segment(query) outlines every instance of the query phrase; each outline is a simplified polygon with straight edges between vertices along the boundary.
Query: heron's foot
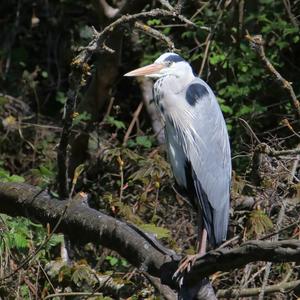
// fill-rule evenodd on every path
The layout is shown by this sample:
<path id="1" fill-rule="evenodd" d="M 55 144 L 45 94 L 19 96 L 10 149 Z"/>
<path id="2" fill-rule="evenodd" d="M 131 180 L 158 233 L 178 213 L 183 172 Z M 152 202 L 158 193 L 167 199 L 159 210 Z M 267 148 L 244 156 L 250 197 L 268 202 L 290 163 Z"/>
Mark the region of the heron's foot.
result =
<path id="1" fill-rule="evenodd" d="M 190 255 L 188 255 L 182 259 L 180 263 L 178 268 L 173 275 L 172 278 L 177 280 L 178 281 L 180 286 L 182 285 L 183 281 L 183 275 L 191 270 L 191 268 L 194 264 L 197 259 L 198 258 L 204 255 L 201 254 L 201 256 L 198 252 L 198 254 Z"/>

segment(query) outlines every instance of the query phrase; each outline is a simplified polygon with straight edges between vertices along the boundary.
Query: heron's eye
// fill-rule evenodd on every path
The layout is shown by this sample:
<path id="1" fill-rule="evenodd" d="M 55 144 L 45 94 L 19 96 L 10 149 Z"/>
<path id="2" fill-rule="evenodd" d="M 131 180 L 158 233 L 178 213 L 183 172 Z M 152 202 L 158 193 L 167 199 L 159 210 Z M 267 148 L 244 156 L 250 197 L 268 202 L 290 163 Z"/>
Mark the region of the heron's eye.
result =
<path id="1" fill-rule="evenodd" d="M 168 68 L 169 67 L 174 63 L 170 61 L 166 61 L 165 64 Z"/>

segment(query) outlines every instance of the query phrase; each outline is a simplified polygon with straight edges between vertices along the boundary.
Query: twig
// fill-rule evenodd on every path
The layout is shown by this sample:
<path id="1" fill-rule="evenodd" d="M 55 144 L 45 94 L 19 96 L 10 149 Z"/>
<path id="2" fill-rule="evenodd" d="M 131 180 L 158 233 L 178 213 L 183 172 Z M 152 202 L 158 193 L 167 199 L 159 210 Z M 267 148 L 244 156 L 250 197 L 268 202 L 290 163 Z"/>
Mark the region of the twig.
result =
<path id="1" fill-rule="evenodd" d="M 291 98 L 291 103 L 295 110 L 298 117 L 299 119 L 300 117 L 300 105 L 295 93 L 290 82 L 289 82 L 284 78 L 281 75 L 274 67 L 266 56 L 265 53 L 264 47 L 264 43 L 265 43 L 261 35 L 254 35 L 252 36 L 248 34 L 245 37 L 249 42 L 251 46 L 256 52 L 261 60 L 264 64 L 266 69 L 280 84 L 289 94 Z"/>
<path id="2" fill-rule="evenodd" d="M 126 23 L 130 25 L 136 21 L 140 21 L 146 19 L 156 17 L 163 17 L 161 18 L 170 17 L 177 18 L 188 25 L 193 26 L 197 26 L 175 11 L 171 11 L 160 9 L 153 9 L 153 10 L 130 15 L 124 15 L 119 18 L 115 21 L 110 24 L 106 27 L 105 27 L 103 31 L 99 33 L 95 31 L 94 39 L 90 42 L 88 46 L 80 49 L 80 52 L 73 61 L 72 64 L 76 66 L 84 66 L 89 60 L 93 53 L 103 50 L 103 45 L 108 37 L 112 34 L 110 33 Z"/>
<path id="3" fill-rule="evenodd" d="M 300 136 L 294 129 L 288 119 L 284 118 L 286 119 L 284 119 L 280 122 L 285 126 L 292 132 L 293 132 L 293 134 L 299 138 L 300 138 Z"/>
<path id="4" fill-rule="evenodd" d="M 137 108 L 133 114 L 133 117 L 129 126 L 123 140 L 123 146 L 125 146 L 126 145 L 133 128 L 135 123 L 136 123 L 136 122 L 143 107 L 143 102 L 140 102 Z"/>
<path id="5" fill-rule="evenodd" d="M 244 17 L 245 1 L 246 0 L 239 0 L 238 6 L 239 14 L 238 22 L 239 38 L 241 38 L 243 30 Z"/>
<path id="6" fill-rule="evenodd" d="M 260 240 L 265 240 L 273 236 L 283 232 L 284 231 L 285 231 L 294 227 L 295 226 L 300 224 L 300 220 L 298 220 L 294 222 L 293 223 L 286 226 L 272 233 L 266 235 L 260 238 Z"/>
<path id="7" fill-rule="evenodd" d="M 143 272 L 143 274 L 149 281 L 159 292 L 162 296 L 163 295 L 166 300 L 173 300 L 177 298 L 177 296 L 175 292 L 167 286 L 162 284 L 161 284 L 160 280 L 156 277 L 152 276 L 145 272 Z"/>
<path id="8" fill-rule="evenodd" d="M 293 25 L 297 28 L 299 28 L 299 23 L 297 19 L 293 14 L 291 9 L 291 5 L 289 0 L 283 0 L 284 5 L 290 19 Z"/>
<path id="9" fill-rule="evenodd" d="M 246 287 L 249 281 L 249 278 L 251 274 L 253 268 L 253 264 L 249 264 L 245 266 L 243 270 L 243 274 L 242 278 L 240 282 L 239 288 L 237 290 L 237 294 L 235 295 L 235 299 L 238 299 L 242 290 L 242 289 Z"/>
<path id="10" fill-rule="evenodd" d="M 248 130 L 252 138 L 253 137 L 256 141 L 256 142 L 260 144 L 261 143 L 257 136 L 252 129 L 247 121 L 241 118 L 239 118 L 239 121 L 241 121 L 243 126 Z"/>
<path id="11" fill-rule="evenodd" d="M 164 0 L 159 0 L 160 3 L 169 10 L 172 11 L 174 10 L 173 6 L 168 2 L 170 1 Z"/>
<path id="12" fill-rule="evenodd" d="M 271 262 L 267 262 L 265 270 L 265 272 L 262 285 L 261 287 L 261 291 L 260 291 L 258 300 L 263 300 L 264 298 L 265 292 L 266 286 L 267 288 L 267 283 L 270 273 L 272 264 Z M 285 215 L 285 207 L 286 209 L 285 203 L 286 202 L 282 201 L 281 208 L 279 212 L 276 226 L 279 230 L 280 229 Z M 280 234 L 277 234 L 273 236 L 273 240 L 278 241 L 279 235 Z"/>
<path id="13" fill-rule="evenodd" d="M 79 88 L 79 84 L 73 84 L 69 90 L 68 94 L 68 98 L 65 105 L 64 109 L 63 128 L 61 134 L 60 140 L 57 151 L 57 161 L 58 171 L 57 176 L 58 190 L 60 197 L 64 199 L 68 197 L 69 193 L 68 170 L 68 151 L 69 137 L 71 132 L 74 114 Z M 73 74 L 71 72 L 70 79 L 76 80 L 72 78 Z"/>
<path id="14" fill-rule="evenodd" d="M 81 296 L 80 298 L 86 296 L 102 296 L 103 298 L 103 293 L 87 292 L 64 292 L 60 293 L 57 293 L 51 294 L 45 297 L 44 300 L 50 299 L 58 297 L 61 298 L 70 297 Z"/>
<path id="15" fill-rule="evenodd" d="M 290 171 L 290 175 L 288 179 L 288 183 L 291 184 L 295 178 L 296 180 L 299 179 L 295 176 L 299 163 L 300 159 L 300 155 L 297 155 L 293 162 L 292 167 Z M 298 144 L 296 148 L 300 150 L 300 144 Z"/>
<path id="16" fill-rule="evenodd" d="M 136 21 L 134 25 L 135 27 L 135 28 L 139 29 L 155 38 L 164 42 L 167 44 L 170 51 L 175 51 L 175 46 L 174 44 L 169 37 L 166 36 L 159 31 L 155 29 L 154 29 L 147 25 L 141 22 Z"/>
<path id="17" fill-rule="evenodd" d="M 178 1 L 178 3 L 173 7 L 168 0 L 159 0 L 160 3 L 169 10 L 169 11 L 174 12 L 178 15 L 178 19 L 189 25 L 196 27 L 198 26 L 196 25 L 188 19 L 184 17 L 184 16 L 180 14 L 182 7 L 184 3 L 184 0 L 182 1 Z"/>
<path id="18" fill-rule="evenodd" d="M 261 143 L 256 147 L 255 151 L 266 154 L 270 156 L 279 157 L 277 156 L 294 155 L 299 155 L 300 153 L 300 148 L 291 149 L 281 150 L 275 150 L 265 143 Z"/>
<path id="19" fill-rule="evenodd" d="M 239 289 L 235 289 L 219 290 L 217 293 L 217 297 L 224 298 L 237 297 L 235 296 L 242 297 L 249 297 L 258 295 L 260 292 L 260 288 L 245 288 L 240 291 Z M 300 280 L 295 280 L 297 281 L 285 282 L 268 286 L 266 286 L 265 290 L 265 294 L 269 294 L 277 292 L 284 293 L 285 293 L 289 292 L 295 288 L 299 285 L 300 285 Z"/>
<path id="20" fill-rule="evenodd" d="M 203 72 L 206 61 L 208 57 L 208 53 L 211 43 L 213 36 L 217 28 L 222 17 L 226 7 L 224 6 L 223 10 L 222 8 L 214 26 L 209 33 L 206 38 L 205 43 L 206 47 L 205 48 L 204 55 L 202 60 L 200 69 L 198 73 L 199 76 L 201 76 Z M 223 0 L 220 0 L 218 4 L 216 9 L 218 10 L 221 5 Z"/>

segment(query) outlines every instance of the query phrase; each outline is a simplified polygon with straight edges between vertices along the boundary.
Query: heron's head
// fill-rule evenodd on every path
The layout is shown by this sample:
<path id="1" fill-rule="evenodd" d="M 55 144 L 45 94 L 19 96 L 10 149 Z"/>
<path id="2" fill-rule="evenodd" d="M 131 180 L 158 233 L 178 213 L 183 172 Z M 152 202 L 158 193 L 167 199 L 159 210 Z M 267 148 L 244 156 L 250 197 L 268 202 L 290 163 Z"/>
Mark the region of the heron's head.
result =
<path id="1" fill-rule="evenodd" d="M 134 70 L 130 72 L 125 74 L 124 76 L 145 76 L 153 78 L 159 78 L 170 75 L 177 77 L 177 78 L 184 77 L 191 75 L 193 72 L 191 67 L 182 57 L 177 54 L 170 52 L 162 54 L 158 59 L 156 59 L 154 63 Z"/>

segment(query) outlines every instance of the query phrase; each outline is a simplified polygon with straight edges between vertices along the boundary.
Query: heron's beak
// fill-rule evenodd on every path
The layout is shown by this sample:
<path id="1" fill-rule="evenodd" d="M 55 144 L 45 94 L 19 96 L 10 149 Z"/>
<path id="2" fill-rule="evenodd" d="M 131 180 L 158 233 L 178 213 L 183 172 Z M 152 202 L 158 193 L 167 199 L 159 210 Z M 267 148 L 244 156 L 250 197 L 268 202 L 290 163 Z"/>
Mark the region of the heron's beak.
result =
<path id="1" fill-rule="evenodd" d="M 134 70 L 125 74 L 124 76 L 129 76 L 127 77 L 134 76 L 149 76 L 153 75 L 157 73 L 165 67 L 165 65 L 163 64 L 154 63 Z"/>

